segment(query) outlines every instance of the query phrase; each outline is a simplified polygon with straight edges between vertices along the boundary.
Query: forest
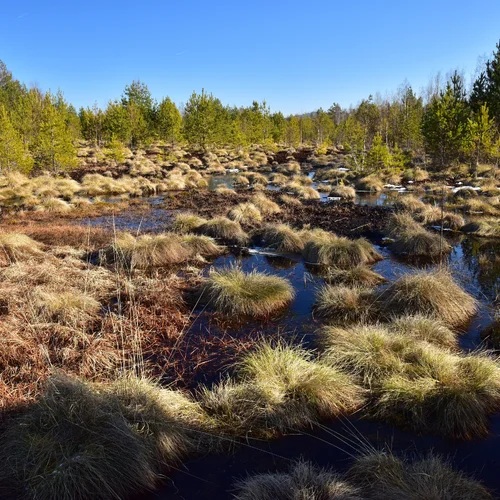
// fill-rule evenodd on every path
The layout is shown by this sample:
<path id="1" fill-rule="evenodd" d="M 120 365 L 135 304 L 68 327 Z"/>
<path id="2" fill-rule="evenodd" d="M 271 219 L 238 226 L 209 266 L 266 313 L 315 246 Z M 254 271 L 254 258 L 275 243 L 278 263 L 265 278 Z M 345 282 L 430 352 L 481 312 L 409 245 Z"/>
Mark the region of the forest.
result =
<path id="1" fill-rule="evenodd" d="M 254 144 L 298 146 L 309 143 L 317 147 L 340 146 L 351 154 L 350 160 L 357 169 L 374 171 L 387 167 L 403 168 L 415 155 L 428 156 L 436 168 L 443 168 L 457 162 L 469 163 L 472 173 L 480 162 L 498 162 L 500 155 L 500 43 L 467 93 L 465 79 L 456 71 L 443 83 L 438 75 L 421 95 L 417 95 L 409 83 L 405 83 L 389 98 L 369 96 L 354 107 L 344 109 L 334 102 L 326 111 L 321 109 L 302 115 L 285 116 L 279 111 L 273 112 L 265 101 L 253 103 L 246 107 L 226 107 L 219 99 L 204 90 L 199 93 L 193 92 L 185 104 L 178 107 L 167 96 L 160 101 L 154 99 L 145 83 L 135 81 L 125 87 L 121 98 L 109 102 L 105 109 L 94 106 L 77 110 L 65 100 L 62 90 L 55 94 L 28 87 L 16 79 L 0 61 L 0 166 L 3 171 L 19 171 L 25 173 L 48 171 L 59 173 L 70 170 L 77 164 L 77 141 L 84 140 L 103 150 L 110 159 L 123 160 L 123 147 L 138 148 L 160 141 L 166 144 L 186 143 L 193 147 L 207 149 L 219 146 L 243 147 Z"/>

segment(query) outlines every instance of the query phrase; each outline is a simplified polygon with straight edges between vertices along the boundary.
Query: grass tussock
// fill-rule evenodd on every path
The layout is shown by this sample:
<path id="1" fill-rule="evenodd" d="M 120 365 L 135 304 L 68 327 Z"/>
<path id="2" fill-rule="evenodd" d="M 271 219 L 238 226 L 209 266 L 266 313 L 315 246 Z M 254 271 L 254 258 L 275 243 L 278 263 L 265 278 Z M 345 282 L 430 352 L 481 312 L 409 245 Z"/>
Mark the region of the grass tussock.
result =
<path id="1" fill-rule="evenodd" d="M 336 197 L 340 198 L 344 200 L 354 200 L 356 197 L 356 192 L 354 188 L 350 186 L 340 185 L 336 186 L 333 186 L 329 193 L 329 197 Z"/>
<path id="2" fill-rule="evenodd" d="M 83 500 L 89 498 L 104 499 L 129 496 L 134 493 L 153 488 L 159 479 L 150 461 L 144 443 L 118 412 L 111 410 L 109 402 L 85 384 L 65 378 L 57 378 L 50 381 L 46 391 L 37 404 L 12 425 L 4 437 L 2 449 L 3 463 L 0 479 L 16 486 L 27 498 L 45 500 Z"/>
<path id="3" fill-rule="evenodd" d="M 184 234 L 190 233 L 194 231 L 207 221 L 193 213 L 185 212 L 177 215 L 174 220 L 172 226 L 172 231 L 177 233 Z"/>
<path id="4" fill-rule="evenodd" d="M 366 499 L 381 500 L 401 500 L 443 499 L 464 500 L 490 500 L 494 497 L 480 483 L 453 469 L 450 463 L 438 456 L 429 453 L 425 458 L 403 459 L 399 458 L 387 451 L 373 451 L 358 457 L 349 472 L 348 478 L 359 487 Z"/>
<path id="5" fill-rule="evenodd" d="M 43 245 L 24 234 L 18 233 L 4 233 L 0 235 L 0 245 L 1 253 L 3 256 L 4 265 L 13 262 L 25 260 L 43 255 L 43 250 L 42 252 Z"/>
<path id="6" fill-rule="evenodd" d="M 267 248 L 271 248 L 280 253 L 301 253 L 304 247 L 303 239 L 300 234 L 285 224 L 281 224 L 277 225 L 267 225 L 260 229 L 258 229 L 251 234 L 253 239 Z"/>
<path id="7" fill-rule="evenodd" d="M 295 295 L 293 287 L 286 279 L 254 271 L 246 273 L 239 269 L 234 267 L 229 269 L 212 270 L 202 289 L 203 298 L 216 310 L 224 314 L 236 316 L 266 317 L 284 308 L 291 302 Z"/>
<path id="8" fill-rule="evenodd" d="M 330 269 L 328 273 L 325 277 L 325 279 L 329 284 L 351 286 L 374 287 L 384 283 L 387 281 L 384 277 L 377 273 L 367 266 L 363 265 L 358 266 L 347 269 Z"/>
<path id="9" fill-rule="evenodd" d="M 198 429 L 210 429 L 211 422 L 199 405 L 179 392 L 160 388 L 147 380 L 126 376 L 109 385 L 94 385 L 59 375 L 49 380 L 46 390 L 37 403 L 12 423 L 4 436 L 4 446 L 0 452 L 4 465 L 0 474 L 0 479 L 18 487 L 27 498 L 67 500 L 93 498 L 101 499 L 129 497 L 155 486 L 166 466 L 178 463 L 180 459 L 199 447 Z"/>
<path id="10" fill-rule="evenodd" d="M 360 191 L 375 192 L 379 192 L 383 191 L 384 186 L 383 181 L 379 178 L 375 176 L 367 176 L 356 181 L 356 190 Z"/>
<path id="11" fill-rule="evenodd" d="M 353 411 L 363 403 L 363 391 L 355 384 L 349 376 L 324 363 L 314 360 L 311 353 L 300 347 L 280 343 L 274 347 L 265 342 L 244 358 L 238 367 L 238 382 L 222 382 L 210 391 L 205 390 L 202 399 L 204 408 L 229 432 L 245 435 L 272 436 L 279 432 L 296 429 L 324 418 L 338 417 Z"/>
<path id="12" fill-rule="evenodd" d="M 191 255 L 211 258 L 219 256 L 224 252 L 224 248 L 217 244 L 214 239 L 204 235 L 186 234 L 181 237 L 182 245 L 188 250 Z"/>
<path id="13" fill-rule="evenodd" d="M 429 315 L 452 327 L 458 327 L 465 324 L 476 312 L 477 305 L 476 300 L 459 286 L 447 271 L 440 271 L 432 272 L 422 271 L 412 274 L 405 275 L 389 285 L 387 289 L 381 294 L 379 301 L 382 313 L 387 316 L 400 316 L 408 314 L 412 315 L 417 314 Z"/>
<path id="14" fill-rule="evenodd" d="M 470 222 L 462 227 L 463 232 L 477 236 L 483 237 L 500 238 L 500 220 L 497 218 L 482 218 L 482 219 Z"/>
<path id="15" fill-rule="evenodd" d="M 356 326 L 349 329 L 329 327 L 320 331 L 320 343 L 326 347 L 325 360 L 356 377 L 365 386 L 371 390 L 372 399 L 367 412 L 370 416 L 421 433 L 429 433 L 457 439 L 468 439 L 484 436 L 488 431 L 490 415 L 498 411 L 500 407 L 500 367 L 496 359 L 482 353 L 461 354 L 420 339 L 418 333 L 410 336 L 404 332 L 373 326 Z"/>
<path id="16" fill-rule="evenodd" d="M 239 223 L 224 217 L 218 217 L 205 222 L 196 228 L 196 232 L 202 234 L 224 241 L 231 244 L 240 245 L 246 245 L 248 242 L 248 236 L 242 229 Z"/>
<path id="17" fill-rule="evenodd" d="M 343 285 L 334 286 L 326 285 L 320 289 L 317 295 L 314 309 L 316 314 L 332 323 L 343 324 L 348 323 L 365 322 L 375 317 L 377 313 L 377 304 L 371 289 L 358 287 L 351 287 Z"/>
<path id="18" fill-rule="evenodd" d="M 305 245 L 303 253 L 304 259 L 310 263 L 326 266 L 330 266 L 343 269 L 357 266 L 365 264 L 372 264 L 383 258 L 376 251 L 369 242 L 363 239 L 353 240 L 342 237 L 337 237 L 332 234 L 328 237 L 323 234 L 321 234 L 316 237 L 312 237 Z"/>
<path id="19" fill-rule="evenodd" d="M 242 203 L 229 210 L 228 214 L 228 218 L 241 224 L 248 224 L 252 225 L 256 223 L 260 223 L 262 220 L 262 216 L 260 211 L 258 207 L 252 203 Z"/>
<path id="20" fill-rule="evenodd" d="M 281 212 L 281 209 L 279 205 L 268 198 L 262 193 L 258 193 L 251 198 L 251 202 L 257 207 L 264 216 L 268 216 L 277 214 Z"/>
<path id="21" fill-rule="evenodd" d="M 291 206 L 295 206 L 297 207 L 302 206 L 302 204 L 301 200 L 293 196 L 285 194 L 283 194 L 280 198 L 281 202 L 285 205 Z"/>
<path id="22" fill-rule="evenodd" d="M 446 348 L 454 348 L 458 347 L 458 335 L 450 329 L 443 321 L 420 314 L 414 315 L 408 315 L 394 318 L 389 325 L 391 330 L 399 334 L 428 342 L 434 345 Z"/>
<path id="23" fill-rule="evenodd" d="M 292 499 L 303 500 L 360 500 L 360 493 L 358 489 L 345 481 L 341 476 L 330 470 L 319 468 L 308 462 L 300 461 L 291 466 L 289 471 L 280 473 L 269 473 L 252 476 L 236 484 L 237 493 L 234 497 L 238 500 L 288 500 Z"/>
<path id="24" fill-rule="evenodd" d="M 141 269 L 145 270 L 162 267 L 165 267 L 186 262 L 191 256 L 190 252 L 183 243 L 181 237 L 172 233 L 168 233 L 157 235 L 143 235 L 135 237 L 128 233 L 122 233 L 116 237 L 113 245 L 107 252 L 107 258 L 118 264 L 131 269 Z"/>
<path id="25" fill-rule="evenodd" d="M 452 249 L 451 245 L 439 234 L 428 231 L 423 228 L 416 230 L 408 229 L 400 232 L 398 237 L 390 246 L 390 250 L 396 255 L 412 258 L 419 258 L 434 259 L 450 253 Z"/>

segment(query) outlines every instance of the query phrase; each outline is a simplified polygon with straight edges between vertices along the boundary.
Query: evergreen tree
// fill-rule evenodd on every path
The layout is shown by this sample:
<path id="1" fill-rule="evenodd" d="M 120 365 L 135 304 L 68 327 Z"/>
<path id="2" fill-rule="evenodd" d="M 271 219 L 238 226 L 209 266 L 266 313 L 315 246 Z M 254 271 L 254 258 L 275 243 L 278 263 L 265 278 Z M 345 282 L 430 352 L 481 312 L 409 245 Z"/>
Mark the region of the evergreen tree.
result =
<path id="1" fill-rule="evenodd" d="M 131 125 L 126 107 L 117 101 L 111 102 L 110 100 L 103 117 L 103 135 L 108 141 L 116 139 L 125 144 L 130 144 L 131 140 Z"/>
<path id="2" fill-rule="evenodd" d="M 229 115 L 228 110 L 223 107 L 220 101 L 211 94 L 206 94 L 203 88 L 201 94 L 193 93 L 186 105 L 183 122 L 183 134 L 189 143 L 198 145 L 206 150 L 210 145 L 214 145 L 223 141 L 228 130 L 228 121 Z"/>
<path id="3" fill-rule="evenodd" d="M 180 113 L 175 104 L 167 97 L 161 101 L 158 107 L 156 118 L 156 123 L 158 135 L 161 140 L 169 141 L 173 144 L 179 140 L 182 123 L 182 118 Z"/>
<path id="4" fill-rule="evenodd" d="M 35 145 L 35 156 L 37 165 L 41 168 L 48 168 L 53 172 L 57 172 L 71 168 L 77 165 L 76 153 L 71 132 L 67 126 L 65 113 L 60 107 L 58 110 L 57 103 L 48 92 L 44 99 L 39 133 Z"/>
<path id="5" fill-rule="evenodd" d="M 471 158 L 471 173 L 477 176 L 477 168 L 480 162 L 489 160 L 494 154 L 495 138 L 496 132 L 494 120 L 489 118 L 489 112 L 486 104 L 482 104 L 478 112 L 474 113 L 473 117 L 469 119 L 470 144 L 469 151 Z"/>
<path id="6" fill-rule="evenodd" d="M 26 174 L 30 172 L 33 166 L 33 160 L 26 146 L 23 142 L 19 134 L 15 129 L 10 120 L 4 105 L 0 103 L 0 171 L 3 175 L 7 171 L 18 171 Z"/>
<path id="7" fill-rule="evenodd" d="M 275 143 L 282 143 L 285 139 L 286 130 L 287 126 L 287 122 L 284 116 L 281 112 L 276 112 L 271 115 L 271 120 L 272 124 L 271 133 L 272 138 Z"/>
<path id="8" fill-rule="evenodd" d="M 476 113 L 482 104 L 487 104 L 491 116 L 496 122 L 497 126 L 500 126 L 500 41 L 496 46 L 496 52 L 494 52 L 492 59 L 487 62 L 485 71 L 480 74 L 474 85 L 471 97 L 471 102 Z"/>
<path id="9" fill-rule="evenodd" d="M 299 119 L 294 116 L 290 116 L 286 122 L 285 137 L 285 142 L 290 146 L 298 146 L 301 138 L 300 125 Z"/>
<path id="10" fill-rule="evenodd" d="M 435 163 L 441 167 L 445 167 L 451 162 L 457 161 L 467 148 L 469 137 L 469 118 L 470 112 L 463 87 L 462 79 L 456 71 L 447 85 L 446 89 L 440 93 L 439 97 L 432 101 L 425 112 L 422 124 L 422 129 L 427 149 L 432 155 Z"/>
<path id="11" fill-rule="evenodd" d="M 383 141 L 382 137 L 380 133 L 379 133 L 374 137 L 371 148 L 366 156 L 366 166 L 377 171 L 382 169 L 388 166 L 391 162 L 391 155 L 387 146 Z"/>

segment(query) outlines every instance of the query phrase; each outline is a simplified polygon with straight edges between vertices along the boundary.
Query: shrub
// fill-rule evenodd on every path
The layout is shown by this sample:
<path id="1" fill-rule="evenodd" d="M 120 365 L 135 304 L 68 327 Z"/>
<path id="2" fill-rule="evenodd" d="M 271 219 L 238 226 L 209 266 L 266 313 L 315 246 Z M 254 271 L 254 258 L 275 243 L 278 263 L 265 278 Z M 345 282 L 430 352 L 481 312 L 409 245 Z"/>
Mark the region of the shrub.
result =
<path id="1" fill-rule="evenodd" d="M 412 274 L 405 275 L 394 282 L 381 294 L 379 302 L 382 312 L 387 316 L 410 314 L 421 314 L 428 315 L 441 320 L 449 326 L 457 327 L 466 323 L 476 312 L 476 300 L 458 285 L 447 271 L 428 272 L 423 271 Z"/>
<path id="2" fill-rule="evenodd" d="M 221 270 L 212 270 L 202 290 L 204 298 L 219 312 L 237 317 L 242 316 L 265 317 L 287 306 L 294 297 L 295 293 L 290 283 L 285 279 L 253 271 L 247 274 L 235 267 Z"/>
<path id="3" fill-rule="evenodd" d="M 207 221 L 197 228 L 196 227 L 196 232 L 202 234 L 225 241 L 231 244 L 242 245 L 246 245 L 248 241 L 247 234 L 242 229 L 238 222 L 232 221 L 224 217 L 219 217 Z"/>
<path id="4" fill-rule="evenodd" d="M 343 285 L 335 286 L 326 285 L 320 289 L 317 295 L 315 306 L 315 312 L 321 317 L 326 319 L 330 322 L 339 323 L 347 323 L 364 322 L 376 316 L 376 302 L 373 293 L 370 289 L 344 286 Z"/>
<path id="5" fill-rule="evenodd" d="M 380 500 L 421 500 L 425 499 L 482 500 L 492 500 L 492 496 L 481 484 L 465 476 L 462 472 L 453 470 L 450 464 L 438 456 L 430 454 L 424 458 L 410 460 L 397 458 L 392 453 L 384 451 L 373 451 L 358 457 L 349 472 L 348 476 L 361 490 L 367 499 Z"/>
<path id="6" fill-rule="evenodd" d="M 235 498 L 239 500 L 288 500 L 292 499 L 303 500 L 360 500 L 359 490 L 349 484 L 336 473 L 327 469 L 321 469 L 308 462 L 301 461 L 294 464 L 287 473 L 270 473 L 251 476 L 236 485 L 237 491 Z"/>

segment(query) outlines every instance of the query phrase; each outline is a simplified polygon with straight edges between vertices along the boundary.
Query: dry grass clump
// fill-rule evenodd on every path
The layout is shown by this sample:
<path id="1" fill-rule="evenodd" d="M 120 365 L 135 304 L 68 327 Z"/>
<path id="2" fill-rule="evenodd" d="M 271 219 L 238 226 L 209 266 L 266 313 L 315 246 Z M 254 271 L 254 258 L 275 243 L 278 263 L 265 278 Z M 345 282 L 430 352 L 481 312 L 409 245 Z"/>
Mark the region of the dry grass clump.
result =
<path id="1" fill-rule="evenodd" d="M 5 262 L 6 265 L 10 262 L 14 262 L 26 260 L 33 257 L 38 257 L 44 254 L 42 250 L 43 245 L 24 234 L 18 233 L 4 233 L 0 235 L 0 249 L 3 256 L 0 260 Z"/>
<path id="2" fill-rule="evenodd" d="M 251 199 L 251 201 L 260 211 L 265 216 L 277 214 L 281 212 L 281 209 L 278 204 L 274 202 L 268 198 L 262 193 L 256 193 Z"/>
<path id="3" fill-rule="evenodd" d="M 397 238 L 402 234 L 408 231 L 415 232 L 423 229 L 421 225 L 417 222 L 415 220 L 411 214 L 407 212 L 398 212 L 390 216 L 388 220 L 385 228 L 385 232 L 392 238 Z"/>
<path id="4" fill-rule="evenodd" d="M 221 255 L 225 250 L 210 237 L 202 235 L 184 234 L 181 239 L 182 245 L 188 250 L 190 254 L 194 256 L 209 257 L 209 258 Z"/>
<path id="5" fill-rule="evenodd" d="M 302 206 L 302 202 L 298 198 L 289 195 L 283 194 L 280 198 L 281 202 L 285 205 L 294 206 Z"/>
<path id="6" fill-rule="evenodd" d="M 301 253 L 304 247 L 304 243 L 301 235 L 285 224 L 280 224 L 278 225 L 267 225 L 262 228 L 255 230 L 252 234 L 252 238 L 256 240 L 266 247 L 271 248 L 281 253 Z"/>
<path id="7" fill-rule="evenodd" d="M 380 178 L 373 176 L 367 176 L 357 180 L 356 183 L 356 190 L 361 191 L 375 192 L 379 192 L 383 191 L 384 186 L 383 182 Z"/>
<path id="8" fill-rule="evenodd" d="M 337 237 L 332 234 L 318 233 L 310 238 L 305 244 L 303 253 L 304 259 L 310 263 L 341 268 L 348 268 L 365 264 L 370 264 L 383 259 L 365 239 L 352 240 L 342 237 Z"/>
<path id="9" fill-rule="evenodd" d="M 184 212 L 178 214 L 175 218 L 172 224 L 172 231 L 182 234 L 191 233 L 207 221 L 200 217 L 195 214 L 188 212 Z"/>
<path id="10" fill-rule="evenodd" d="M 485 436 L 489 430 L 489 415 L 500 411 L 500 368 L 498 362 L 484 355 L 475 354 L 459 356 L 423 343 L 414 351 L 415 361 L 407 368 L 406 373 L 396 373 L 382 380 L 380 388 L 380 396 L 373 408 L 373 416 L 405 426 L 418 432 L 426 432 L 459 439 L 470 439 Z"/>
<path id="11" fill-rule="evenodd" d="M 395 241 L 390 245 L 390 249 L 395 255 L 404 256 L 410 258 L 421 258 L 434 259 L 450 253 L 452 249 L 451 245 L 438 234 L 426 230 L 421 227 L 417 229 L 412 229 L 402 230 Z"/>
<path id="12" fill-rule="evenodd" d="M 361 500 L 360 491 L 355 487 L 347 483 L 341 476 L 330 470 L 319 468 L 308 462 L 300 461 L 291 466 L 288 472 L 259 474 L 248 478 L 236 484 L 237 492 L 235 496 L 236 500 L 288 500 L 292 499 L 303 500 Z"/>
<path id="13" fill-rule="evenodd" d="M 488 201 L 476 198 L 472 198 L 465 201 L 461 206 L 464 211 L 469 214 L 482 214 L 491 216 L 498 215 L 499 213 L 498 209 L 488 202 Z"/>
<path id="14" fill-rule="evenodd" d="M 363 493 L 363 497 L 372 500 L 421 500 L 425 499 L 446 500 L 490 500 L 494 497 L 480 483 L 453 469 L 449 463 L 440 457 L 430 454 L 424 458 L 411 460 L 397 458 L 391 452 L 383 451 L 372 451 L 358 457 L 349 472 L 348 477 Z"/>
<path id="15" fill-rule="evenodd" d="M 262 216 L 259 208 L 252 203 L 241 203 L 230 209 L 228 213 L 228 218 L 233 221 L 243 224 L 249 224 L 260 223 L 262 219 Z"/>
<path id="16" fill-rule="evenodd" d="M 62 500 L 124 498 L 154 487 L 159 480 L 163 466 L 177 463 L 179 458 L 195 447 L 195 441 L 186 429 L 203 418 L 201 408 L 177 392 L 160 389 L 145 381 L 132 378 L 120 381 L 111 386 L 95 386 L 61 376 L 50 379 L 44 394 L 36 404 L 12 423 L 4 436 L 4 445 L 1 451 L 3 467 L 0 473 L 0 479 L 18 488 L 26 498 L 51 500 L 56 498 Z"/>
<path id="17" fill-rule="evenodd" d="M 446 326 L 444 322 L 434 318 L 420 314 L 408 315 L 394 318 L 389 325 L 389 328 L 396 333 L 414 338 L 420 340 L 426 341 L 434 345 L 449 348 L 454 348 L 458 346 L 458 338 L 456 334 Z"/>
<path id="18" fill-rule="evenodd" d="M 350 186 L 339 185 L 337 186 L 333 186 L 329 194 L 330 197 L 337 197 L 346 200 L 354 200 L 356 196 L 356 192 L 354 188 Z"/>
<path id="19" fill-rule="evenodd" d="M 360 379 L 365 386 L 371 389 L 372 403 L 368 411 L 368 415 L 420 432 L 431 433 L 453 438 L 466 439 L 483 436 L 488 432 L 488 417 L 500 409 L 500 366 L 496 360 L 484 354 L 459 354 L 418 339 L 418 334 L 411 337 L 403 333 L 388 330 L 379 326 L 359 326 L 346 329 L 329 327 L 320 331 L 321 344 L 326 345 L 325 360 Z"/>
<path id="20" fill-rule="evenodd" d="M 105 252 L 106 259 L 119 265 L 132 269 L 143 269 L 145 270 L 160 267 L 164 267 L 185 262 L 189 259 L 191 255 L 189 251 L 182 243 L 182 237 L 173 233 L 168 233 L 157 235 L 143 235 L 135 237 L 128 233 L 122 233 L 116 237 L 112 247 Z"/>
<path id="21" fill-rule="evenodd" d="M 93 391 L 85 384 L 65 378 L 57 378 L 50 381 L 46 391 L 38 403 L 13 424 L 4 438 L 2 451 L 4 465 L 0 473 L 0 479 L 12 482 L 27 498 L 45 500 L 59 499 L 64 500 L 74 500 L 92 498 L 103 499 L 128 496 L 132 493 L 153 488 L 159 478 L 149 462 L 145 446 L 124 419 L 114 411 L 110 411 L 109 404 L 101 395 Z"/>
<path id="22" fill-rule="evenodd" d="M 452 327 L 458 327 L 464 324 L 475 314 L 477 306 L 476 300 L 455 283 L 451 275 L 446 271 L 439 271 L 431 272 L 423 271 L 418 273 L 404 275 L 389 286 L 381 295 L 379 301 L 382 312 L 387 316 L 411 314 L 420 314 L 429 315 L 443 321 L 446 324 Z"/>
<path id="23" fill-rule="evenodd" d="M 497 218 L 485 218 L 471 222 L 470 222 L 462 227 L 463 232 L 471 234 L 482 237 L 489 237 L 500 238 L 500 220 Z"/>
<path id="24" fill-rule="evenodd" d="M 325 279 L 328 283 L 337 285 L 374 287 L 386 282 L 386 278 L 385 278 L 368 267 L 364 265 L 360 265 L 349 269 L 330 269 L 325 277 Z"/>
<path id="25" fill-rule="evenodd" d="M 263 343 L 244 358 L 239 366 L 239 383 L 223 382 L 210 391 L 205 390 L 202 396 L 202 405 L 220 424 L 223 429 L 229 432 L 245 435 L 249 433 L 260 436 L 272 436 L 279 432 L 296 429 L 324 418 L 336 417 L 353 411 L 361 405 L 363 400 L 363 391 L 353 383 L 351 378 L 335 368 L 314 360 L 310 352 L 300 347 L 279 343 L 275 348 L 268 343 Z"/>
<path id="26" fill-rule="evenodd" d="M 316 297 L 315 310 L 316 314 L 321 317 L 326 319 L 330 322 L 339 324 L 364 322 L 376 316 L 377 312 L 377 304 L 372 290 L 367 288 L 352 287 L 341 285 L 336 286 L 326 285 L 320 289 Z"/>
<path id="27" fill-rule="evenodd" d="M 235 317 L 240 316 L 265 317 L 282 309 L 290 303 L 295 295 L 293 287 L 286 279 L 253 271 L 247 274 L 234 266 L 233 268 L 217 270 L 213 269 L 202 289 L 203 297 L 218 311 Z"/>
<path id="28" fill-rule="evenodd" d="M 401 195 L 394 204 L 396 208 L 401 209 L 408 212 L 413 213 L 423 212 L 427 208 L 427 204 L 412 195 Z"/>
<path id="29" fill-rule="evenodd" d="M 78 327 L 80 325 L 84 326 L 96 318 L 101 308 L 101 304 L 94 298 L 76 289 L 68 289 L 64 291 L 55 292 L 42 288 L 36 288 L 33 293 L 33 304 L 37 308 L 39 318 L 57 322 L 64 325 L 73 326 Z"/>
<path id="30" fill-rule="evenodd" d="M 317 190 L 310 186 L 304 186 L 298 193 L 299 197 L 304 200 L 319 200 L 321 197 L 320 193 Z"/>
<path id="31" fill-rule="evenodd" d="M 238 222 L 229 220 L 228 218 L 223 217 L 219 217 L 207 221 L 200 225 L 196 230 L 197 233 L 203 234 L 232 244 L 241 245 L 246 245 L 248 242 L 248 236 L 242 229 Z"/>

